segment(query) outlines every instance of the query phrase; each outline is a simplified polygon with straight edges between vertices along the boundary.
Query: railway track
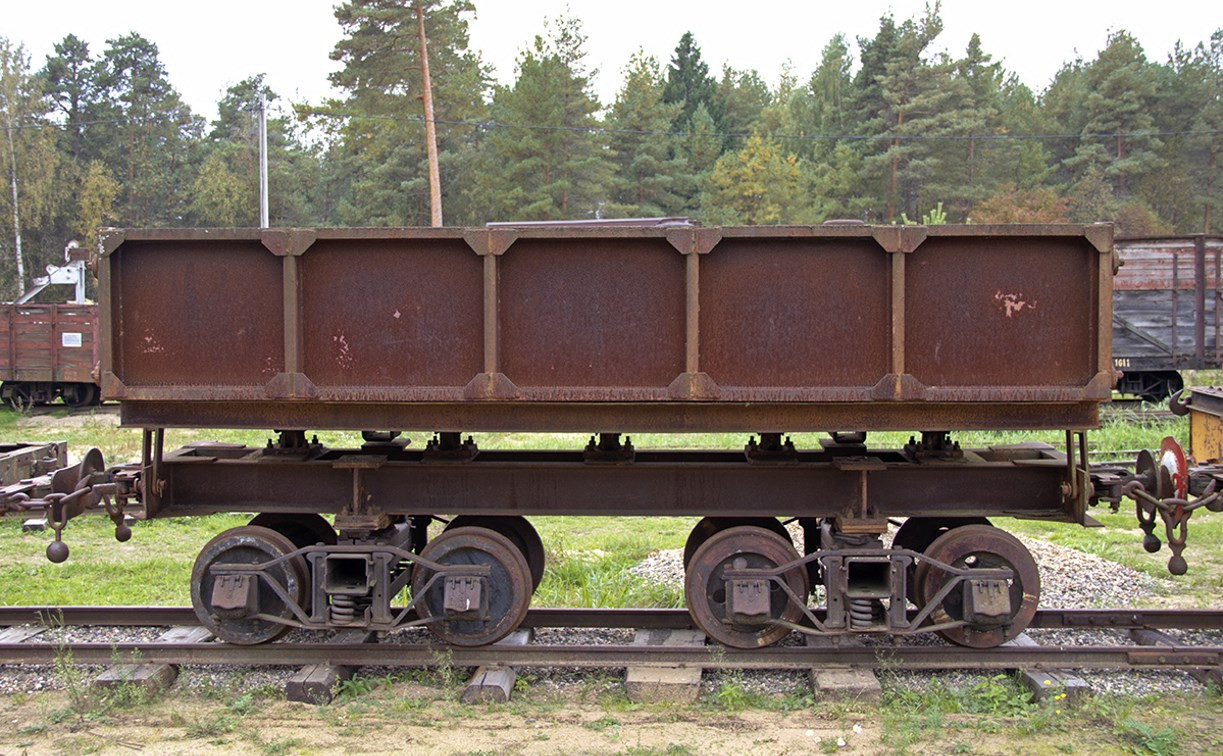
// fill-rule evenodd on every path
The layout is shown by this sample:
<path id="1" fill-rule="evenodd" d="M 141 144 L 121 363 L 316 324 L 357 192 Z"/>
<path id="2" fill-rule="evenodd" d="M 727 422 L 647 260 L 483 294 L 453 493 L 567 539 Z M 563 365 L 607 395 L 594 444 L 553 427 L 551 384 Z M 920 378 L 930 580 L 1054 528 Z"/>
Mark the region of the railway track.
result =
<path id="1" fill-rule="evenodd" d="M 781 646 L 743 651 L 715 646 L 631 645 L 626 644 L 584 645 L 536 643 L 465 648 L 422 642 L 279 642 L 247 647 L 212 641 L 148 641 L 107 643 L 40 640 L 39 635 L 6 643 L 0 633 L 0 664 L 51 664 L 68 652 L 77 664 L 113 664 L 116 660 L 139 659 L 141 663 L 262 666 L 334 665 L 396 667 L 474 667 L 492 665 L 519 667 L 603 667 L 660 666 L 755 669 L 808 669 L 834 665 L 852 665 L 866 668 L 1003 670 L 1008 669 L 1174 669 L 1217 670 L 1223 666 L 1223 645 L 1183 645 L 1165 635 L 1165 645 L 1007 645 L 989 649 L 883 643 L 834 647 Z M 1223 610 L 1050 609 L 1038 611 L 1030 629 L 1131 630 L 1135 637 L 1158 629 L 1223 630 Z M 5 607 L 0 608 L 0 625 L 43 625 L 49 627 L 88 625 L 139 626 L 196 626 L 194 611 L 185 607 Z M 692 626 L 686 610 L 538 609 L 530 611 L 524 626 L 533 629 L 595 627 L 650 629 L 687 629 Z"/>
<path id="2" fill-rule="evenodd" d="M 1172 413 L 1163 402 L 1154 404 L 1138 399 L 1115 399 L 1101 405 L 1101 413 L 1102 419 L 1114 422 L 1121 421 L 1132 422 L 1140 420 L 1174 420 L 1177 416 Z"/>

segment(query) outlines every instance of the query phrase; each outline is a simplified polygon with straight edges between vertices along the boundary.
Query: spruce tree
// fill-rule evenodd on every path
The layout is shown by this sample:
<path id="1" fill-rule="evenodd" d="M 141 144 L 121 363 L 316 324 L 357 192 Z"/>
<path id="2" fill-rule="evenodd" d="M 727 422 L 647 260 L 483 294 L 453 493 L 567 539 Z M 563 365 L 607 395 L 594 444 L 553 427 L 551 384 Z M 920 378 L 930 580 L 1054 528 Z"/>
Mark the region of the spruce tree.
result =
<path id="1" fill-rule="evenodd" d="M 688 31 L 683 34 L 675 49 L 667 70 L 667 78 L 663 94 L 663 102 L 680 104 L 680 109 L 672 123 L 674 130 L 681 131 L 687 127 L 698 107 L 703 106 L 721 129 L 721 111 L 716 100 L 717 82 L 710 74 L 708 65 L 702 60 L 701 53 L 692 33 Z"/>

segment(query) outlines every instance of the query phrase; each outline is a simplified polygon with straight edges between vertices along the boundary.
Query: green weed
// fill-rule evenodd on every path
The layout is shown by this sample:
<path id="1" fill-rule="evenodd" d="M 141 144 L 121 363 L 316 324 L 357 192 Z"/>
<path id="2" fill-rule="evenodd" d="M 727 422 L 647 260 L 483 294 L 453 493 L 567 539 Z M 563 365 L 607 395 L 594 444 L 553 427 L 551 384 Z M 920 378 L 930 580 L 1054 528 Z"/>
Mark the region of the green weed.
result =
<path id="1" fill-rule="evenodd" d="M 1165 727 L 1158 729 L 1132 718 L 1127 718 L 1119 723 L 1119 732 L 1127 749 L 1134 753 L 1145 754 L 1153 754 L 1157 756 L 1172 756 L 1181 752 L 1176 732 L 1170 728 Z"/>
<path id="2" fill-rule="evenodd" d="M 203 739 L 215 741 L 224 735 L 233 732 L 237 726 L 237 721 L 233 715 L 224 713 L 204 717 L 186 722 L 186 735 L 192 739 Z"/>
<path id="3" fill-rule="evenodd" d="M 610 730 L 614 730 L 620 727 L 621 721 L 609 715 L 605 715 L 601 719 L 586 723 L 583 726 L 594 731 L 599 732 Z"/>

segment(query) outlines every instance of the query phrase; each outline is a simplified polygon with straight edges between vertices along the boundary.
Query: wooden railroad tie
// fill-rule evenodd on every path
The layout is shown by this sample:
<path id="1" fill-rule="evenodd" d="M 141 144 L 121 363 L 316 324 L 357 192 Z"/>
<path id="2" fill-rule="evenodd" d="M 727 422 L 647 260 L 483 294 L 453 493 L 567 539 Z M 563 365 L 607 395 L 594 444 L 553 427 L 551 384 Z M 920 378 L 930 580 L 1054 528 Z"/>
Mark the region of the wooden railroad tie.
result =
<path id="1" fill-rule="evenodd" d="M 699 695 L 703 668 L 695 666 L 629 666 L 626 671 L 626 692 L 630 700 L 637 702 L 671 702 L 688 703 L 696 701 Z M 634 635 L 633 646 L 704 646 L 706 638 L 704 634 L 696 630 L 638 629 Z"/>
<path id="2" fill-rule="evenodd" d="M 288 701 L 319 705 L 329 703 L 334 699 L 337 687 L 341 682 L 351 679 L 358 668 L 348 665 L 314 664 L 301 667 L 285 684 L 285 694 Z M 374 632 L 362 629 L 354 628 L 338 632 L 332 641 L 338 644 L 373 642 L 377 636 Z"/>
<path id="3" fill-rule="evenodd" d="M 505 703 L 509 701 L 516 681 L 516 669 L 507 665 L 498 664 L 478 667 L 461 695 L 461 701 L 465 703 Z M 526 646 L 533 640 L 534 634 L 532 629 L 518 629 L 492 646 Z"/>
<path id="4" fill-rule="evenodd" d="M 1017 669 L 1017 673 L 1021 683 L 1033 696 L 1034 700 L 1039 701 L 1064 693 L 1069 700 L 1078 700 L 1091 695 L 1091 689 L 1087 682 L 1071 672 L 1064 670 L 1041 670 Z M 1041 645 L 1026 633 L 1021 633 L 1018 637 L 1002 645 L 1018 647 L 1035 647 Z"/>
<path id="5" fill-rule="evenodd" d="M 813 694 L 819 699 L 875 701 L 881 697 L 881 686 L 873 670 L 845 665 L 812 667 L 808 672 Z M 848 636 L 829 637 L 825 636 L 805 635 L 805 645 L 812 648 L 826 648 L 856 646 L 863 646 L 861 639 Z"/>
<path id="6" fill-rule="evenodd" d="M 152 694 L 167 689 L 176 681 L 179 669 L 177 664 L 133 662 L 111 665 L 94 679 L 94 686 L 104 691 L 125 686 L 142 686 L 147 693 Z M 213 637 L 210 631 L 202 627 L 175 627 L 169 629 L 157 638 L 158 643 L 190 643 L 205 642 Z"/>

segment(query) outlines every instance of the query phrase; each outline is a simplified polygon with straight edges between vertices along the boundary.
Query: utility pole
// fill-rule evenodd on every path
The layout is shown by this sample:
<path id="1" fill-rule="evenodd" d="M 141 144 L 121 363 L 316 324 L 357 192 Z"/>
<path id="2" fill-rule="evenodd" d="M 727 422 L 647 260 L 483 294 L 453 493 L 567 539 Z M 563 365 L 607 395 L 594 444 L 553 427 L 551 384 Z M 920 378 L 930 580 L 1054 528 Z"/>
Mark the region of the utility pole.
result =
<path id="1" fill-rule="evenodd" d="M 266 105 L 265 93 L 260 89 L 258 102 L 259 126 L 260 217 L 260 228 L 269 228 L 268 177 Z"/>
<path id="2" fill-rule="evenodd" d="M 431 223 L 432 227 L 441 227 L 443 223 L 440 181 L 435 126 L 427 48 L 427 40 L 423 9 L 421 0 L 416 0 L 415 4 L 419 36 L 423 102 L 429 174 L 430 192 Z"/>

